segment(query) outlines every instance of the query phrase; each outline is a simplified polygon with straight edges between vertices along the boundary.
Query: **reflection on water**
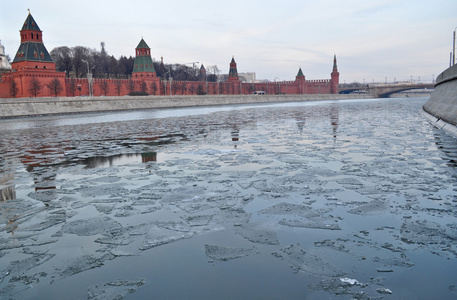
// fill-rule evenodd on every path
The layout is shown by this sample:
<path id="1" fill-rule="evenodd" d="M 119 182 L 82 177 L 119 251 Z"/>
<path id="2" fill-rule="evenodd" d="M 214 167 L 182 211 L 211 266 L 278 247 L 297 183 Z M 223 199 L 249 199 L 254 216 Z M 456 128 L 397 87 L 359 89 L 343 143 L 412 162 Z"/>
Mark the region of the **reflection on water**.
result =
<path id="1" fill-rule="evenodd" d="M 16 197 L 15 187 L 13 186 L 10 186 L 6 187 L 0 187 L 0 201 L 3 201 L 15 199 Z"/>
<path id="2" fill-rule="evenodd" d="M 145 153 L 136 154 L 136 153 L 112 155 L 107 157 L 101 156 L 89 157 L 77 162 L 78 164 L 82 164 L 86 166 L 86 168 L 100 168 L 116 166 L 133 164 L 141 162 L 145 163 L 150 162 L 157 162 L 157 152 L 149 152 Z"/>
<path id="3" fill-rule="evenodd" d="M 0 172 L 0 201 L 2 201 L 11 200 L 16 198 L 16 195 L 15 186 L 13 185 L 14 181 L 14 175 L 12 174 L 1 174 Z"/>
<path id="4" fill-rule="evenodd" d="M 449 166 L 457 167 L 457 138 L 443 133 L 440 129 L 434 127 L 434 133 L 435 143 L 437 147 L 441 152 L 441 156 L 443 160 L 447 161 Z"/>

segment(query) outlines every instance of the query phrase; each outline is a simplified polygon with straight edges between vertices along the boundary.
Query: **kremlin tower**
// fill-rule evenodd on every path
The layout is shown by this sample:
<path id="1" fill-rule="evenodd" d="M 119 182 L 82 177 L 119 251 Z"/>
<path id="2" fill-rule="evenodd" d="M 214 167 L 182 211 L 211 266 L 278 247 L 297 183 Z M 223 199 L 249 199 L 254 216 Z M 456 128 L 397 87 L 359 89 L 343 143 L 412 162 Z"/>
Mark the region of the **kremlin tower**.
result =
<path id="1" fill-rule="evenodd" d="M 339 73 L 337 68 L 337 64 L 336 55 L 334 55 L 333 68 L 331 75 L 331 93 L 334 94 L 338 94 L 339 92 Z"/>
<path id="2" fill-rule="evenodd" d="M 56 67 L 54 62 L 43 43 L 43 34 L 30 12 L 29 13 L 20 31 L 21 43 L 12 63 L 12 72 L 3 74 L 2 81 L 10 84 L 10 97 L 41 97 L 66 96 L 65 87 L 65 72 L 56 72 Z"/>
<path id="3" fill-rule="evenodd" d="M 132 73 L 132 79 L 140 79 L 144 82 L 142 84 L 146 90 L 152 91 L 154 95 L 160 90 L 160 80 L 157 76 L 151 56 L 150 48 L 144 40 L 143 37 L 135 49 L 135 56 L 134 65 Z M 163 64 L 163 58 L 162 61 Z"/>
<path id="4" fill-rule="evenodd" d="M 136 78 L 141 77 L 155 77 L 156 73 L 151 56 L 150 49 L 146 43 L 143 38 L 142 38 L 135 50 L 136 54 L 134 62 L 134 66 L 132 74 L 132 77 Z"/>
<path id="5" fill-rule="evenodd" d="M 229 83 L 231 81 L 239 81 L 239 79 L 237 69 L 237 65 L 234 59 L 234 57 L 233 56 L 231 61 L 228 78 Z"/>

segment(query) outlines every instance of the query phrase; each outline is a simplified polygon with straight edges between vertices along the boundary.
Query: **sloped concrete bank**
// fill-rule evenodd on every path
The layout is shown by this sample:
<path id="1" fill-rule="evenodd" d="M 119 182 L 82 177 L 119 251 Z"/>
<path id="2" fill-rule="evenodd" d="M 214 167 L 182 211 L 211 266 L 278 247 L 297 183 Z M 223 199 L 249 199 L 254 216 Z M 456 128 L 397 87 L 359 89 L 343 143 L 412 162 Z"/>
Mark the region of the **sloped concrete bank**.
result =
<path id="1" fill-rule="evenodd" d="M 437 78 L 435 88 L 435 89 L 430 98 L 423 106 L 423 115 L 435 126 L 457 136 L 457 64 L 443 71 Z"/>
<path id="2" fill-rule="evenodd" d="M 351 95 L 329 94 L 323 94 L 321 95 L 235 95 L 231 96 L 227 95 L 214 96 L 210 95 L 202 96 L 174 96 L 120 97 L 73 97 L 51 98 L 32 98 L 10 99 L 0 99 L 0 118 L 9 118 L 41 115 L 62 114 L 69 114 L 93 112 L 99 112 L 148 109 L 205 106 L 260 103 L 290 102 L 328 100 L 355 99 L 373 98 L 371 95 Z"/>

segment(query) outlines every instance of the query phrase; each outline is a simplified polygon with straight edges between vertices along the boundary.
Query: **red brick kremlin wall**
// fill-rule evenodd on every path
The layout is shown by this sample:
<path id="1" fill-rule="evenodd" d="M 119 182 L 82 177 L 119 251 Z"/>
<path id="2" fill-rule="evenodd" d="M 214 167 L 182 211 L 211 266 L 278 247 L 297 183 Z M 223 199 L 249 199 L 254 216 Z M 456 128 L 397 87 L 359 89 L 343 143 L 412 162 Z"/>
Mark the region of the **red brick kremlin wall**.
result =
<path id="1" fill-rule="evenodd" d="M 338 83 L 333 84 L 329 78 L 325 80 L 306 80 L 304 83 L 299 81 L 289 81 L 262 83 L 246 83 L 229 81 L 216 83 L 217 82 L 185 81 L 171 81 L 171 95 L 196 95 L 199 90 L 211 95 L 224 95 L 253 94 L 254 91 L 263 91 L 267 94 L 336 94 L 337 92 L 332 91 L 332 86 L 338 86 Z M 14 79 L 19 90 L 15 98 L 28 97 L 33 97 L 29 90 L 30 81 L 33 76 L 39 81 L 42 86 L 42 90 L 38 93 L 37 97 L 51 97 L 55 96 L 49 88 L 50 81 L 57 77 L 65 88 L 62 92 L 57 95 L 60 97 L 89 96 L 89 86 L 87 78 L 79 78 L 75 79 L 63 78 L 54 72 L 50 74 L 35 72 L 31 72 L 26 75 Z M 140 91 L 145 88 L 146 93 L 150 95 L 170 95 L 170 82 L 168 81 L 142 79 L 93 79 L 93 96 L 124 96 L 129 94 L 132 81 L 134 86 L 134 91 Z M 0 85 L 0 98 L 13 98 L 10 93 L 11 83 L 14 77 L 3 76 Z"/>

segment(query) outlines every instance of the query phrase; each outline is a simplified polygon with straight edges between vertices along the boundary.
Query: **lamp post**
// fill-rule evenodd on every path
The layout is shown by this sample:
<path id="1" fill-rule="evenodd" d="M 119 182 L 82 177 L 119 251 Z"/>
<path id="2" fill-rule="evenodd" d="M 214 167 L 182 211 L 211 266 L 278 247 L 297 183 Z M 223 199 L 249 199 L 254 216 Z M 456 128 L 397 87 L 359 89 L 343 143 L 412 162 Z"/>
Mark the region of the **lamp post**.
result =
<path id="1" fill-rule="evenodd" d="M 171 76 L 169 80 L 170 82 L 170 95 L 172 95 L 172 82 L 173 78 Z"/>
<path id="2" fill-rule="evenodd" d="M 87 67 L 88 71 L 87 76 L 89 88 L 89 96 L 92 97 L 92 74 L 90 73 L 89 62 L 86 60 L 82 60 L 82 61 L 87 63 Z"/>
<path id="3" fill-rule="evenodd" d="M 455 63 L 455 47 L 456 33 L 457 27 L 456 27 L 453 32 L 453 42 L 452 57 L 452 65 L 456 64 Z"/>

